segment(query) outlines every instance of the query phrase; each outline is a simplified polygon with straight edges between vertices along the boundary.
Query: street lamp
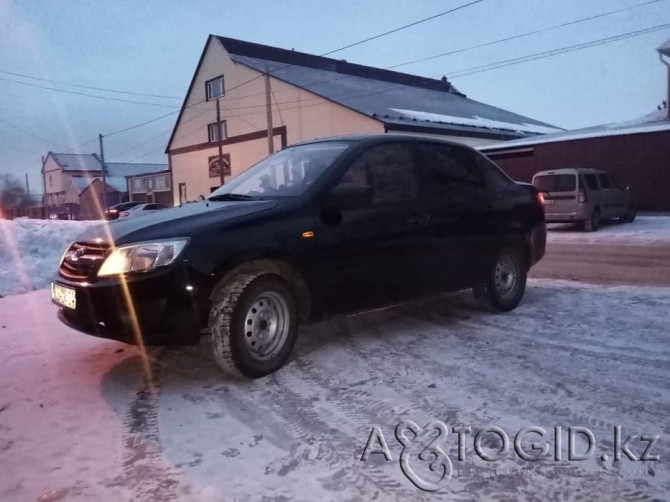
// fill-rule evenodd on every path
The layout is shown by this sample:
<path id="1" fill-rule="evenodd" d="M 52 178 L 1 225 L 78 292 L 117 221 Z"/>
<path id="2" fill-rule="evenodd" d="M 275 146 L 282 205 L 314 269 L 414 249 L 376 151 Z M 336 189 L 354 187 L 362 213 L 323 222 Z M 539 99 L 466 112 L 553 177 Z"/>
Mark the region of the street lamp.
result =
<path id="1" fill-rule="evenodd" d="M 660 60 L 667 66 L 668 70 L 667 97 L 666 98 L 666 114 L 668 119 L 670 120 L 670 39 L 667 39 L 661 46 L 657 48 L 659 55 Z"/>

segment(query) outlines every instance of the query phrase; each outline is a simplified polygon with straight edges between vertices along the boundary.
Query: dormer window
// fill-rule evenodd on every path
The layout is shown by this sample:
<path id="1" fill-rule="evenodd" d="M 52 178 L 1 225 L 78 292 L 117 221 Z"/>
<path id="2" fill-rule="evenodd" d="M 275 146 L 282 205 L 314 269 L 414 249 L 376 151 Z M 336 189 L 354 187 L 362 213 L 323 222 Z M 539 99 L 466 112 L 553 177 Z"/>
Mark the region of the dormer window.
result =
<path id="1" fill-rule="evenodd" d="M 224 87 L 224 79 L 223 75 L 222 75 L 213 79 L 206 81 L 206 97 L 207 101 L 213 100 L 218 98 L 224 96 L 225 92 Z"/>

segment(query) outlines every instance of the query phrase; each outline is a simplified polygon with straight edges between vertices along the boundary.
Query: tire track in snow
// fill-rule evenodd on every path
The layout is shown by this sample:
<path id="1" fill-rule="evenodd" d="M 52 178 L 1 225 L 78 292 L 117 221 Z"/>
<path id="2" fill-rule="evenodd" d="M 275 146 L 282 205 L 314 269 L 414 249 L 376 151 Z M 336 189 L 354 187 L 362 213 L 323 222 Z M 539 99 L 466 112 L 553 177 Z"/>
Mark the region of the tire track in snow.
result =
<path id="1" fill-rule="evenodd" d="M 124 431 L 122 439 L 124 450 L 122 469 L 124 474 L 107 483 L 108 486 L 123 486 L 131 489 L 137 500 L 148 501 L 173 501 L 179 498 L 176 488 L 179 484 L 179 471 L 165 463 L 162 457 L 162 448 L 158 422 L 159 404 L 162 384 L 161 361 L 166 352 L 160 351 L 148 356 L 151 375 L 143 374 L 140 388 L 136 391 L 124 415 Z"/>

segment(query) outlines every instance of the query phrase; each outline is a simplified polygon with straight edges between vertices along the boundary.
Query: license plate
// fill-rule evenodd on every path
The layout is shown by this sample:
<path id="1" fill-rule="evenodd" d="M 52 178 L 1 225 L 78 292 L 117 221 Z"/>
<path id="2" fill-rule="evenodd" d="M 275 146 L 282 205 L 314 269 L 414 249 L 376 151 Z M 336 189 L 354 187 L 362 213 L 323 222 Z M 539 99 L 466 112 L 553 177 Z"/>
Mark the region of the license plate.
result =
<path id="1" fill-rule="evenodd" d="M 545 199 L 544 202 L 545 205 L 551 205 L 555 204 L 555 200 L 553 199 Z"/>
<path id="2" fill-rule="evenodd" d="M 76 290 L 62 286 L 56 283 L 51 283 L 51 296 L 53 301 L 65 307 L 72 309 L 76 309 Z"/>

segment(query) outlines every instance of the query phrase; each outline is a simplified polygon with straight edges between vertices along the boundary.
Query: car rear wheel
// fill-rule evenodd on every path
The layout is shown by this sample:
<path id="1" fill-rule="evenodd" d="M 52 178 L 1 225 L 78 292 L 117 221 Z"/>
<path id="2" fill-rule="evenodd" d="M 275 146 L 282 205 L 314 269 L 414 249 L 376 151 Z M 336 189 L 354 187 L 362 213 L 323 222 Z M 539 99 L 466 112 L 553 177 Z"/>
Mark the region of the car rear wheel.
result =
<path id="1" fill-rule="evenodd" d="M 601 214 L 599 208 L 595 208 L 592 212 L 589 219 L 584 222 L 584 231 L 589 232 L 597 231 L 600 225 L 601 218 Z"/>
<path id="2" fill-rule="evenodd" d="M 224 371 L 230 375 L 257 378 L 264 376 L 281 368 L 288 358 L 295 342 L 297 331 L 297 312 L 294 297 L 287 283 L 278 275 L 262 273 L 263 274 L 240 274 L 223 285 L 215 295 L 209 319 L 212 352 L 215 360 Z"/>
<path id="3" fill-rule="evenodd" d="M 490 271 L 487 283 L 473 287 L 473 293 L 476 299 L 485 301 L 493 308 L 499 311 L 508 311 L 514 309 L 520 302 L 524 295 L 527 278 L 527 271 L 522 253 L 515 249 L 506 249 L 498 254 Z"/>
<path id="4" fill-rule="evenodd" d="M 623 216 L 621 216 L 620 220 L 625 223 L 631 223 L 635 220 L 636 214 L 636 210 L 633 204 L 631 203 L 628 208 L 626 212 Z"/>

